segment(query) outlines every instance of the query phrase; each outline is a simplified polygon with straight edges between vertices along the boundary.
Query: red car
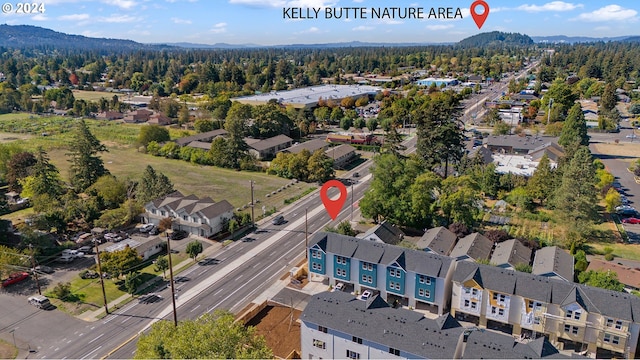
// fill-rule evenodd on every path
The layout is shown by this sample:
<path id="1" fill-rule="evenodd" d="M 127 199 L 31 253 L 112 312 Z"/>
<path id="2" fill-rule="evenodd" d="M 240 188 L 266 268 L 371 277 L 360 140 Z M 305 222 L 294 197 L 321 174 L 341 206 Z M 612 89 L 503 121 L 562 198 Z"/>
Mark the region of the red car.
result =
<path id="1" fill-rule="evenodd" d="M 640 224 L 640 218 L 630 217 L 631 218 L 626 218 L 621 220 L 622 223 L 633 224 Z"/>
<path id="2" fill-rule="evenodd" d="M 18 272 L 20 273 L 15 273 L 10 275 L 7 279 L 2 282 L 2 286 L 5 287 L 19 282 L 29 277 L 29 274 L 26 272 Z"/>

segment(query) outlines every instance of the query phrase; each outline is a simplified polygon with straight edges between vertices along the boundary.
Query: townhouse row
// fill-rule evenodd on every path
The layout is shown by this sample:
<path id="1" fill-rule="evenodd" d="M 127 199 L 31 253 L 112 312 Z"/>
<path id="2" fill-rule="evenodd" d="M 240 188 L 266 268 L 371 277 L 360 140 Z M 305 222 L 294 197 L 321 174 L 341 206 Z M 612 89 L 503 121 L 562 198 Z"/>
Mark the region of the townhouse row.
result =
<path id="1" fill-rule="evenodd" d="M 640 332 L 640 298 L 629 294 L 585 286 L 571 282 L 465 261 L 457 261 L 453 258 L 419 250 L 413 250 L 333 233 L 318 233 L 308 243 L 308 264 L 311 280 L 321 277 L 327 278 L 331 286 L 339 282 L 346 284 L 344 290 L 358 295 L 368 289 L 388 302 L 425 310 L 440 315 L 449 313 L 457 319 L 473 323 L 480 327 L 492 328 L 519 337 L 537 338 L 543 336 L 560 349 L 572 349 L 578 352 L 588 351 L 601 357 L 617 357 L 634 358 L 638 350 L 638 339 Z"/>

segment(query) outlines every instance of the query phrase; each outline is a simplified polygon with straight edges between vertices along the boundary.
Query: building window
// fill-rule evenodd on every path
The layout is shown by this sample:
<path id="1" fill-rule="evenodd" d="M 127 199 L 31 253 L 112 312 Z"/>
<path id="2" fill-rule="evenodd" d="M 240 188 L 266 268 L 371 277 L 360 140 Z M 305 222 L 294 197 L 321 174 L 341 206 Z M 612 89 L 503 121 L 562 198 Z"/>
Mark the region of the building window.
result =
<path id="1" fill-rule="evenodd" d="M 471 307 L 472 309 L 476 309 L 477 307 L 477 303 L 476 301 L 472 301 L 471 303 Z"/>
<path id="2" fill-rule="evenodd" d="M 317 339 L 313 339 L 313 346 L 322 349 L 326 349 L 326 343 L 323 341 Z"/>
<path id="3" fill-rule="evenodd" d="M 325 333 L 327 333 L 327 328 L 322 326 L 318 326 L 318 331 Z"/>
<path id="4" fill-rule="evenodd" d="M 571 310 L 567 310 L 566 313 L 566 318 L 572 318 L 573 316 L 573 311 Z"/>
<path id="5" fill-rule="evenodd" d="M 571 326 L 566 324 L 564 326 L 564 332 L 569 332 L 571 330 Z"/>
<path id="6" fill-rule="evenodd" d="M 478 290 L 475 288 L 473 288 L 472 291 L 472 295 L 475 296 L 478 294 Z"/>
<path id="7" fill-rule="evenodd" d="M 493 293 L 492 298 L 493 300 L 497 300 L 498 296 L 498 294 L 497 293 Z"/>
<path id="8" fill-rule="evenodd" d="M 614 320 L 611 318 L 607 318 L 606 322 L 606 326 L 609 327 L 613 326 L 613 324 Z"/>
<path id="9" fill-rule="evenodd" d="M 160 211 L 161 215 L 162 216 L 166 216 L 166 212 L 163 210 Z"/>
<path id="10" fill-rule="evenodd" d="M 187 215 L 183 215 L 182 217 L 184 221 L 188 221 L 188 216 Z"/>
<path id="11" fill-rule="evenodd" d="M 540 325 L 541 319 L 539 316 L 535 316 L 537 317 L 534 317 L 534 324 L 536 325 Z"/>
<path id="12" fill-rule="evenodd" d="M 504 314 L 504 309 L 500 308 L 499 310 L 498 308 L 498 314 L 499 316 L 503 316 Z"/>
<path id="13" fill-rule="evenodd" d="M 362 275 L 362 282 L 364 283 L 368 283 L 372 284 L 373 282 L 372 276 L 370 275 Z"/>
<path id="14" fill-rule="evenodd" d="M 620 341 L 620 337 L 618 336 L 613 336 L 612 343 L 618 345 Z"/>
<path id="15" fill-rule="evenodd" d="M 429 298 L 430 296 L 430 291 L 425 289 L 419 289 L 419 296 L 422 297 Z"/>
<path id="16" fill-rule="evenodd" d="M 338 268 L 337 270 L 336 268 L 336 276 L 342 277 L 346 277 L 346 269 L 342 269 Z"/>
<path id="17" fill-rule="evenodd" d="M 390 276 L 393 277 L 401 278 L 401 273 L 400 269 L 390 268 L 389 271 Z"/>
<path id="18" fill-rule="evenodd" d="M 622 329 L 622 322 L 621 320 L 617 320 L 616 323 L 615 328 L 619 330 Z"/>
<path id="19" fill-rule="evenodd" d="M 346 357 L 352 359 L 360 359 L 360 354 L 356 352 L 350 350 L 346 350 Z"/>
<path id="20" fill-rule="evenodd" d="M 604 336 L 603 341 L 608 343 L 611 342 L 611 334 L 605 333 Z"/>
<path id="21" fill-rule="evenodd" d="M 152 214 L 156 214 L 156 210 L 154 209 L 151 210 Z"/>
<path id="22" fill-rule="evenodd" d="M 431 283 L 431 278 L 427 276 L 419 275 L 419 283 L 421 284 L 430 285 Z"/>
<path id="23" fill-rule="evenodd" d="M 373 271 L 373 264 L 365 262 L 362 262 L 362 269 L 364 270 Z"/>
<path id="24" fill-rule="evenodd" d="M 396 356 L 400 356 L 400 351 L 399 349 L 389 348 L 389 353 L 394 355 Z"/>
<path id="25" fill-rule="evenodd" d="M 464 300 L 464 307 L 469 307 L 470 305 L 470 301 L 468 300 Z"/>
<path id="26" fill-rule="evenodd" d="M 316 262 L 312 263 L 312 268 L 313 270 L 322 271 L 322 265 L 318 263 L 314 263 Z"/>
<path id="27" fill-rule="evenodd" d="M 575 320 L 579 320 L 581 316 L 581 312 L 579 311 L 575 311 L 574 314 L 574 318 Z"/>
<path id="28" fill-rule="evenodd" d="M 362 344 L 362 338 L 356 337 L 357 336 L 352 336 L 352 341 L 359 344 Z"/>
<path id="29" fill-rule="evenodd" d="M 469 288 L 464 288 L 464 292 L 467 294 L 470 294 L 471 293 L 471 289 Z"/>
<path id="30" fill-rule="evenodd" d="M 339 264 L 346 265 L 347 263 L 347 259 L 344 257 L 340 256 L 336 256 L 336 263 Z"/>
<path id="31" fill-rule="evenodd" d="M 492 314 L 496 314 L 497 308 L 494 306 L 491 307 L 491 312 Z"/>
<path id="32" fill-rule="evenodd" d="M 501 302 L 505 302 L 506 298 L 506 295 L 502 294 L 499 294 L 499 296 L 498 301 Z"/>
<path id="33" fill-rule="evenodd" d="M 575 326 L 572 326 L 572 334 L 577 335 L 579 331 L 579 328 Z"/>

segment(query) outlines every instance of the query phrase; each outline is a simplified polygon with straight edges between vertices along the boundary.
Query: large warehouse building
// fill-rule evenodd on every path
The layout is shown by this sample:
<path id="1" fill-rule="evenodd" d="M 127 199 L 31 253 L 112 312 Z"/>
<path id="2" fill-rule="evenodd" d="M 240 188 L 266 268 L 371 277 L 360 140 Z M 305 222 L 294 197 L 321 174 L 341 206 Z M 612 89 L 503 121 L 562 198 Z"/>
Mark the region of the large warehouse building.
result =
<path id="1" fill-rule="evenodd" d="M 344 98 L 349 97 L 358 98 L 364 96 L 374 96 L 381 91 L 380 87 L 364 85 L 323 85 L 318 86 L 282 91 L 272 91 L 269 93 L 258 94 L 250 96 L 241 97 L 230 99 L 233 101 L 237 101 L 244 104 L 255 105 L 265 104 L 274 99 L 284 105 L 291 105 L 296 108 L 309 108 L 317 106 L 319 99 L 327 100 L 331 99 L 338 102 Z"/>

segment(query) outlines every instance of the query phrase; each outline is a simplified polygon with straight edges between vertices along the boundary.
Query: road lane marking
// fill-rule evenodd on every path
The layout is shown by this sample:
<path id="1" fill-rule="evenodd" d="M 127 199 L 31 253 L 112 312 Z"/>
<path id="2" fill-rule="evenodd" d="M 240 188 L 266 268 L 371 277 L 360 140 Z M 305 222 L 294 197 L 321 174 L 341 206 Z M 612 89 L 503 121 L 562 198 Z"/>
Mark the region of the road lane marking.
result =
<path id="1" fill-rule="evenodd" d="M 199 308 L 201 305 L 199 304 L 195 306 L 190 312 L 192 312 Z"/>
<path id="2" fill-rule="evenodd" d="M 97 337 L 92 340 L 88 342 L 89 344 L 97 340 L 105 334 L 103 333 L 97 336 Z"/>
<path id="3" fill-rule="evenodd" d="M 90 353 L 86 355 L 87 356 L 81 358 L 81 360 L 88 358 L 93 354 L 99 350 L 99 349 L 103 347 L 102 346 L 98 346 L 97 348 Z"/>

